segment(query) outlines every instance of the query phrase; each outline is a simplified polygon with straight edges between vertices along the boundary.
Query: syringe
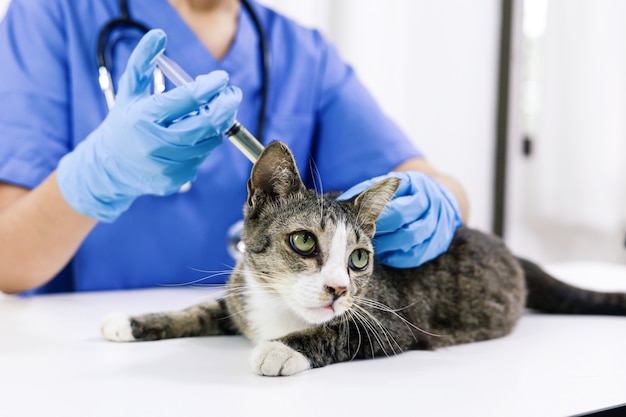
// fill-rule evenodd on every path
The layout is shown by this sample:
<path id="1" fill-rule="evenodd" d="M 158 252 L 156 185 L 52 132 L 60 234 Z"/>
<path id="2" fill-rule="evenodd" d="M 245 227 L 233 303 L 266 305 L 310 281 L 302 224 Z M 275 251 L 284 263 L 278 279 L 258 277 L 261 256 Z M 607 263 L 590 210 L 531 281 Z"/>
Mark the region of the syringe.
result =
<path id="1" fill-rule="evenodd" d="M 232 143 L 253 163 L 257 161 L 264 148 L 262 144 L 240 123 L 235 120 L 233 124 L 224 132 Z M 156 57 L 154 61 L 159 67 L 163 73 L 175 86 L 180 86 L 194 80 L 174 61 L 164 55 L 164 49 Z"/>

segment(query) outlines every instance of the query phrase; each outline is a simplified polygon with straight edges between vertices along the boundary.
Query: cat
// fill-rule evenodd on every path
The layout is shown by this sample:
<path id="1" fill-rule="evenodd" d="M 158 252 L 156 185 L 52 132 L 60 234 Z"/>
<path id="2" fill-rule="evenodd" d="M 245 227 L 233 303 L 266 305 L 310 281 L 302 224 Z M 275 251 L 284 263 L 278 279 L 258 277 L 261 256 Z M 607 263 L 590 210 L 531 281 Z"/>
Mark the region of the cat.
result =
<path id="1" fill-rule="evenodd" d="M 626 315 L 626 294 L 594 292 L 572 287 L 553 278 L 531 262 L 515 257 L 499 238 L 464 226 L 458 229 L 448 250 L 433 260 L 413 269 L 397 269 L 376 263 L 372 243 L 377 219 L 385 206 L 393 197 L 399 183 L 395 177 L 382 180 L 348 201 L 341 201 L 305 188 L 290 150 L 281 142 L 273 142 L 267 146 L 254 166 L 248 184 L 248 197 L 245 205 L 242 237 L 246 251 L 228 279 L 225 297 L 200 303 L 185 310 L 136 316 L 112 315 L 103 320 L 101 331 L 106 340 L 133 341 L 195 336 L 243 334 L 255 343 L 251 358 L 252 371 L 267 376 L 289 375 L 338 362 L 392 355 L 415 349 L 430 350 L 452 345 L 498 338 L 509 334 L 526 308 L 553 313 L 603 314 Z"/>

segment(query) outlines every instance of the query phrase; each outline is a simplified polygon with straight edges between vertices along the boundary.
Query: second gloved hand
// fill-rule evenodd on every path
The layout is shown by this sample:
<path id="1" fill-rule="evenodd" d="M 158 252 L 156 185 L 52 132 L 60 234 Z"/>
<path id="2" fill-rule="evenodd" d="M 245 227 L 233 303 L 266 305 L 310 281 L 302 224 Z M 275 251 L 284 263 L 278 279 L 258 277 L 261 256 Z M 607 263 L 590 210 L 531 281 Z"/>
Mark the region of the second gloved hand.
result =
<path id="1" fill-rule="evenodd" d="M 90 217 L 107 222 L 113 221 L 130 206 L 137 197 L 143 195 L 167 195 L 176 192 L 182 185 L 196 177 L 199 166 L 215 147 L 222 143 L 222 134 L 234 121 L 241 98 L 241 91 L 228 85 L 228 75 L 221 70 L 197 77 L 195 81 L 161 94 L 151 95 L 152 74 L 155 68 L 154 57 L 165 48 L 166 37 L 163 31 L 153 30 L 145 35 L 132 53 L 126 70 L 120 79 L 115 105 L 100 126 L 60 161 L 57 172 L 58 182 L 62 195 L 75 210 Z"/>
<path id="2" fill-rule="evenodd" d="M 338 198 L 344 200 L 351 198 L 384 178 L 393 177 L 399 178 L 401 182 L 394 197 L 381 214 L 377 222 L 374 244 L 377 259 L 383 264 L 398 268 L 406 268 L 415 267 L 435 258 L 447 250 L 458 227 L 462 225 L 458 204 L 453 194 L 427 174 L 415 171 L 406 171 L 402 172 L 394 172 L 357 184 Z"/>

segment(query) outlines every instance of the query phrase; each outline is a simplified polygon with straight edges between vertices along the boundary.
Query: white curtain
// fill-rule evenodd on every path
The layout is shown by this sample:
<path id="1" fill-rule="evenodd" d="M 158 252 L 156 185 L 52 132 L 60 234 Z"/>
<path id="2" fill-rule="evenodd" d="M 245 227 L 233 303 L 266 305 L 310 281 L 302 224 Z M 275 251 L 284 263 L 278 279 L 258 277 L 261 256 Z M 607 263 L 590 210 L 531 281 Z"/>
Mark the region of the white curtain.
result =
<path id="1" fill-rule="evenodd" d="M 623 237 L 626 227 L 626 0 L 549 0 L 548 5 L 545 35 L 541 59 L 543 60 L 542 89 L 539 112 L 541 117 L 536 138 L 536 151 L 530 163 L 533 165 L 531 187 L 526 204 L 535 217 L 551 223 L 588 230 L 594 233 Z"/>
<path id="2" fill-rule="evenodd" d="M 7 8 L 10 1 L 11 0 L 0 0 L 0 18 L 4 15 L 6 8 Z"/>
<path id="3" fill-rule="evenodd" d="M 320 29 L 339 49 L 342 55 L 353 67 L 383 108 L 417 144 L 434 166 L 460 180 L 468 193 L 471 204 L 470 225 L 486 230 L 491 228 L 494 139 L 497 89 L 498 51 L 501 0 L 269 0 L 258 0 L 306 25 Z"/>

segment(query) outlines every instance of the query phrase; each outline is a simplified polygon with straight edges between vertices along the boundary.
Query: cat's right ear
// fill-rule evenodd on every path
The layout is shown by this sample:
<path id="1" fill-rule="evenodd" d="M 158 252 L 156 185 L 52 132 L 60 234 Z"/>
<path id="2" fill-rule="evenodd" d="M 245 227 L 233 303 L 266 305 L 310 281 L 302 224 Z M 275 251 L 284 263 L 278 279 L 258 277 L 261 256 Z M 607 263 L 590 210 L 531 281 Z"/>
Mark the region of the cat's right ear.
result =
<path id="1" fill-rule="evenodd" d="M 376 230 L 376 222 L 385 207 L 393 198 L 400 184 L 400 180 L 394 177 L 390 177 L 382 180 L 371 186 L 353 198 L 353 202 L 358 221 L 361 225 L 364 231 L 368 234 L 370 238 L 373 238 Z"/>
<path id="2" fill-rule="evenodd" d="M 262 203 L 282 197 L 297 192 L 306 190 L 303 184 L 292 153 L 286 145 L 280 142 L 273 142 L 266 146 L 253 168 L 248 183 L 248 210 L 257 206 Z"/>

